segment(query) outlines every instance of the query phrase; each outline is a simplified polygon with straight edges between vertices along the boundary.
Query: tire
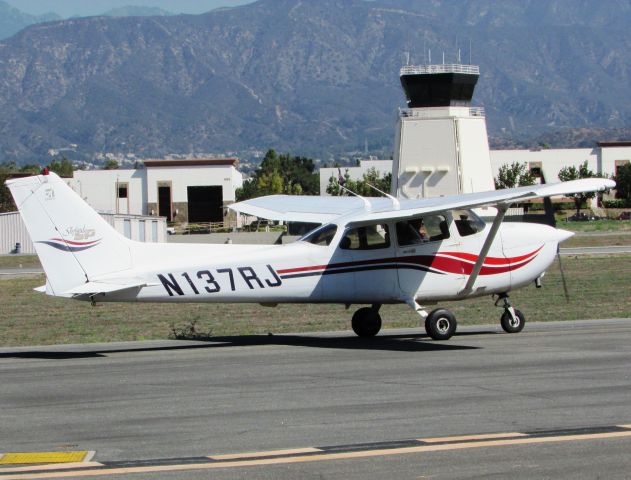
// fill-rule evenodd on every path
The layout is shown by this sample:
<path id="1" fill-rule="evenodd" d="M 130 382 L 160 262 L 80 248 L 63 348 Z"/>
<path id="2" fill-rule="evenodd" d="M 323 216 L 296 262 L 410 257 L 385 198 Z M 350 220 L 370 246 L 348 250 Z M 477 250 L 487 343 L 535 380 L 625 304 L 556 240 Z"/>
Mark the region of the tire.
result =
<path id="1" fill-rule="evenodd" d="M 448 309 L 440 309 L 432 310 L 425 321 L 425 330 L 430 337 L 435 340 L 447 340 L 452 337 L 456 330 L 457 326 L 457 322 L 455 316 Z"/>
<path id="2" fill-rule="evenodd" d="M 525 323 L 525 318 L 522 312 L 516 309 L 514 310 L 515 314 L 516 320 L 515 322 L 507 309 L 501 316 L 501 325 L 504 331 L 508 333 L 517 333 L 523 330 Z"/>
<path id="3" fill-rule="evenodd" d="M 374 337 L 380 330 L 382 325 L 382 321 L 379 313 L 370 307 L 364 307 L 359 309 L 353 314 L 352 321 L 352 330 L 360 337 Z"/>

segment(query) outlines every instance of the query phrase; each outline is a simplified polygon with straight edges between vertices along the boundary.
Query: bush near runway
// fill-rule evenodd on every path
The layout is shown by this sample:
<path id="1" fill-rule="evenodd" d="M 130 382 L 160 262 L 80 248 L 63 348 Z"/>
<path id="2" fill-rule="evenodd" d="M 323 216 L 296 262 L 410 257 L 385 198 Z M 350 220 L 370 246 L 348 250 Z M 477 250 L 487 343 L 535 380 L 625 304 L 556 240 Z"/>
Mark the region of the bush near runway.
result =
<path id="1" fill-rule="evenodd" d="M 102 304 L 94 308 L 88 303 L 49 297 L 31 289 L 44 283 L 43 276 L 0 280 L 0 345 L 7 346 L 159 339 L 168 339 L 173 324 L 180 328 L 197 321 L 198 331 L 210 331 L 216 336 L 335 330 L 348 330 L 354 306 L 348 311 L 339 305 L 281 305 L 271 308 L 248 304 Z M 511 297 L 517 308 L 524 312 L 528 321 L 542 321 L 599 318 L 631 318 L 631 255 L 563 257 L 562 261 L 571 298 L 569 304 L 565 302 L 558 264 L 553 265 L 545 276 L 542 289 L 536 289 L 534 285 L 514 292 Z M 502 310 L 494 307 L 489 296 L 460 302 L 446 303 L 440 305 L 452 309 L 461 325 L 498 323 Z M 386 305 L 381 310 L 385 328 L 420 326 L 419 318 L 405 305 Z"/>

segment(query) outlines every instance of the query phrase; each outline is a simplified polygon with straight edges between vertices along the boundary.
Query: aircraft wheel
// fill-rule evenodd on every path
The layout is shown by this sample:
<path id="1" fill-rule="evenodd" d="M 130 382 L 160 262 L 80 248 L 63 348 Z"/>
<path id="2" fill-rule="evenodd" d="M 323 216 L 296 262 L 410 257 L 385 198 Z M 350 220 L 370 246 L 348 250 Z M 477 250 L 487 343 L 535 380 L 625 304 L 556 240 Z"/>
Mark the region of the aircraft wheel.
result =
<path id="1" fill-rule="evenodd" d="M 425 328 L 428 335 L 435 340 L 448 340 L 455 333 L 457 326 L 456 318 L 448 309 L 440 309 L 432 310 L 425 321 Z"/>
<path id="2" fill-rule="evenodd" d="M 352 321 L 352 330 L 360 337 L 373 337 L 381 330 L 382 322 L 379 312 L 370 307 L 364 307 L 359 309 L 353 314 Z"/>
<path id="3" fill-rule="evenodd" d="M 508 333 L 518 333 L 524 328 L 525 324 L 525 318 L 522 312 L 516 309 L 514 309 L 516 319 L 513 319 L 508 310 L 505 310 L 501 317 L 501 325 L 504 331 Z"/>

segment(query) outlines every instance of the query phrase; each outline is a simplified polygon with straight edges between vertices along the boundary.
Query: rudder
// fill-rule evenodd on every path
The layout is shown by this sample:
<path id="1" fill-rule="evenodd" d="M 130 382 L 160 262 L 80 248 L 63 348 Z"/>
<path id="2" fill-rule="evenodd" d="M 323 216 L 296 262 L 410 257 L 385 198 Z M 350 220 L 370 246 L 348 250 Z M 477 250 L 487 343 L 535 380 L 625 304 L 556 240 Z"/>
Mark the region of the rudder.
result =
<path id="1" fill-rule="evenodd" d="M 65 182 L 54 173 L 40 175 L 6 181 L 33 242 L 36 251 L 47 277 L 47 292 L 57 296 L 68 296 L 65 292 L 75 287 L 104 275 L 126 270 L 131 268 L 130 241 L 118 233 L 95 211 L 72 190 Z"/>

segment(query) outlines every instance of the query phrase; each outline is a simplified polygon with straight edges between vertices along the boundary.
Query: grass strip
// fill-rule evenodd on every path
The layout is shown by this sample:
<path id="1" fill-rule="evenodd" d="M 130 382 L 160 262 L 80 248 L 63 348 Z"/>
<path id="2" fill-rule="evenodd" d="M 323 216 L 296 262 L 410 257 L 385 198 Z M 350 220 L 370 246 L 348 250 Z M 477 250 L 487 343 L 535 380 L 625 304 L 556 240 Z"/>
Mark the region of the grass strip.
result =
<path id="1" fill-rule="evenodd" d="M 280 305 L 275 308 L 263 307 L 256 304 L 153 304 L 131 303 L 102 304 L 93 308 L 89 303 L 51 297 L 32 291 L 33 287 L 44 284 L 43 276 L 0 280 L 0 346 L 13 346 L 160 339 L 168 339 L 172 326 L 183 329 L 195 321 L 197 331 L 210 332 L 216 336 L 318 331 L 349 329 L 351 315 L 356 307 L 346 310 L 342 305 Z M 524 312 L 528 321 L 570 320 L 596 318 L 631 318 L 631 255 L 563 257 L 563 264 L 571 297 L 569 304 L 565 301 L 558 264 L 552 265 L 544 279 L 544 288 L 537 289 L 531 286 L 515 291 L 511 296 L 515 306 Z M 489 296 L 458 302 L 441 302 L 441 306 L 452 309 L 461 325 L 498 323 L 502 310 L 494 307 Z M 405 305 L 386 305 L 381 310 L 385 328 L 420 326 L 420 318 Z"/>

